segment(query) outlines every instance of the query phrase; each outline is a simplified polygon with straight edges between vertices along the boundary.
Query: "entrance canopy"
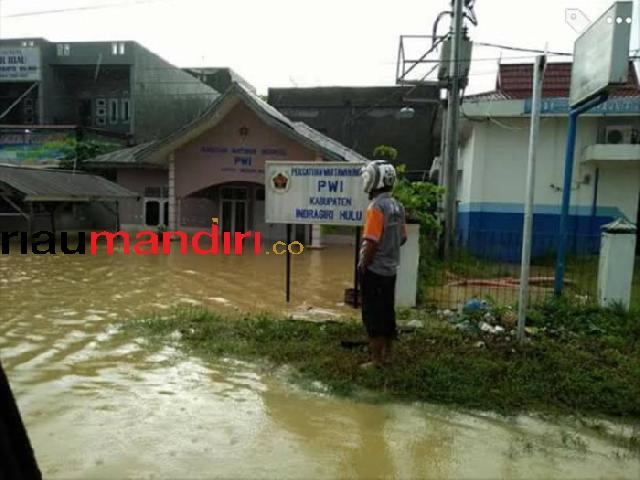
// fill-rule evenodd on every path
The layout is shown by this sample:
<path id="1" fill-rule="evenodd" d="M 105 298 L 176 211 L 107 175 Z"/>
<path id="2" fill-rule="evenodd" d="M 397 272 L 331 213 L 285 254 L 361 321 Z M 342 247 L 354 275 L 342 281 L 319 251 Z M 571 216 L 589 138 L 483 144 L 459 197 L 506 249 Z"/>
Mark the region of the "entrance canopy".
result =
<path id="1" fill-rule="evenodd" d="M 137 198 L 138 194 L 130 191 L 117 184 L 96 175 L 62 170 L 51 170 L 39 168 L 10 166 L 0 164 L 0 195 L 6 195 L 12 197 L 18 196 L 25 202 L 111 202 L 127 198 Z"/>

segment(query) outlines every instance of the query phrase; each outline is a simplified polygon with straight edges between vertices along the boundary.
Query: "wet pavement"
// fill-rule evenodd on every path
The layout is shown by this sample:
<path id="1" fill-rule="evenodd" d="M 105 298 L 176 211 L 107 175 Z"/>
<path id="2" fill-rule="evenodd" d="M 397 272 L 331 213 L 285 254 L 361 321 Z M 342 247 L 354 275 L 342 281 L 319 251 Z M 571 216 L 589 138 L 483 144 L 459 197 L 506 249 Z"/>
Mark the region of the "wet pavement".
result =
<path id="1" fill-rule="evenodd" d="M 302 314 L 355 315 L 353 310 L 341 304 L 344 289 L 351 287 L 352 249 L 346 247 L 307 252 L 293 259 L 292 305 L 288 310 L 284 302 L 284 258 L 275 256 L 213 257 L 171 255 L 155 257 L 123 256 L 0 256 L 0 354 L 17 397 L 45 478 L 428 478 L 639 478 L 640 458 L 594 430 L 581 428 L 569 420 L 544 421 L 534 417 L 505 418 L 421 404 L 368 404 L 307 391 L 286 383 L 286 373 L 228 359 L 210 365 L 169 346 L 159 352 L 147 346 L 143 339 L 125 340 L 117 334 L 116 324 L 146 311 L 167 309 L 176 304 L 199 304 L 224 311 L 265 310 Z M 629 428 L 610 424 L 610 434 L 629 434 Z"/>

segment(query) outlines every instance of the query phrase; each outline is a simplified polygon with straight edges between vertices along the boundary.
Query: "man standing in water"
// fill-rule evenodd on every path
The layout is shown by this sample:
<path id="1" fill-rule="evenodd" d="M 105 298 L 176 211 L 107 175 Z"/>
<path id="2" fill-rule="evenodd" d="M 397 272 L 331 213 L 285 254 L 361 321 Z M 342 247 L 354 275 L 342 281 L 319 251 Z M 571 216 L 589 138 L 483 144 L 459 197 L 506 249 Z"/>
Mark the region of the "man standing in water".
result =
<path id="1" fill-rule="evenodd" d="M 359 267 L 362 292 L 362 319 L 369 338 L 371 357 L 371 362 L 366 363 L 362 367 L 379 366 L 389 362 L 392 348 L 392 342 L 396 336 L 395 299 L 395 283 L 400 254 L 400 248 L 407 240 L 404 206 L 391 195 L 396 179 L 396 171 L 392 165 L 384 161 L 374 161 L 363 167 L 362 172 L 364 191 L 368 193 L 370 201 L 366 214 Z"/>

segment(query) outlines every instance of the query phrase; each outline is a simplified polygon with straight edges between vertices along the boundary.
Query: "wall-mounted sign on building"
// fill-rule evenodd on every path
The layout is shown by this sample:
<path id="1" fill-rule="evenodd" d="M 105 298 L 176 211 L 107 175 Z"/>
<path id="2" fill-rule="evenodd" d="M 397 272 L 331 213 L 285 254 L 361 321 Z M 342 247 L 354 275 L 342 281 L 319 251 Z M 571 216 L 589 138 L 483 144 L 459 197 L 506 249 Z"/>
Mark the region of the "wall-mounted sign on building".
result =
<path id="1" fill-rule="evenodd" d="M 35 131 L 15 129 L 9 129 L 0 133 L 0 163 L 6 163 L 20 165 L 58 165 L 63 159 L 73 155 L 74 151 L 73 141 L 75 140 L 75 132 L 71 130 L 49 131 Z"/>
<path id="2" fill-rule="evenodd" d="M 339 225 L 361 226 L 364 221 L 364 212 L 367 208 L 368 198 L 363 188 L 360 172 L 363 164 L 340 162 L 293 162 L 267 161 L 265 171 L 266 212 L 265 219 L 267 223 Z"/>
<path id="3" fill-rule="evenodd" d="M 584 115 L 600 115 L 605 114 L 628 115 L 636 115 L 640 114 L 640 97 L 613 97 L 606 102 L 591 109 Z M 570 110 L 569 98 L 557 97 L 559 98 L 546 98 L 542 100 L 541 111 L 542 114 L 551 114 L 568 115 Z M 531 114 L 531 98 L 524 100 L 524 105 L 523 114 Z"/>
<path id="4" fill-rule="evenodd" d="M 39 47 L 2 47 L 0 50 L 0 82 L 35 82 L 41 80 L 41 59 Z"/>

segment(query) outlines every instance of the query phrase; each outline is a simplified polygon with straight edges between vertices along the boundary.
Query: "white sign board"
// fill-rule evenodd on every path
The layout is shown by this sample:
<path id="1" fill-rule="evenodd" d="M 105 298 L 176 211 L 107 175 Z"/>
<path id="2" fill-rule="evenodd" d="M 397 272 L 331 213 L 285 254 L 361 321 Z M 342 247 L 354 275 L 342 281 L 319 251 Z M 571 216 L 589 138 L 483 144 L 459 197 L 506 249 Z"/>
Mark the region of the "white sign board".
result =
<path id="1" fill-rule="evenodd" d="M 267 161 L 265 168 L 266 177 L 265 182 L 265 223 L 305 224 L 361 226 L 364 222 L 364 213 L 368 204 L 368 196 L 363 190 L 363 184 L 360 173 L 363 164 L 348 162 L 297 162 Z"/>
<path id="2" fill-rule="evenodd" d="M 41 70 L 40 49 L 36 47 L 2 47 L 0 50 L 0 82 L 33 82 L 41 80 Z"/>
<path id="3" fill-rule="evenodd" d="M 632 1 L 615 2 L 615 3 L 579 37 L 574 46 L 574 55 L 571 80 L 570 105 L 573 107 L 596 96 L 613 85 L 623 85 L 627 83 L 629 72 L 629 53 L 632 10 Z"/>

